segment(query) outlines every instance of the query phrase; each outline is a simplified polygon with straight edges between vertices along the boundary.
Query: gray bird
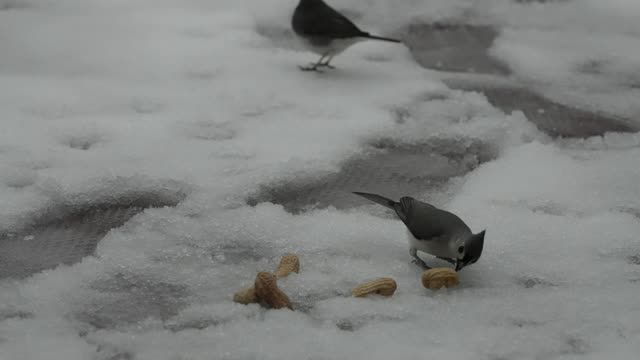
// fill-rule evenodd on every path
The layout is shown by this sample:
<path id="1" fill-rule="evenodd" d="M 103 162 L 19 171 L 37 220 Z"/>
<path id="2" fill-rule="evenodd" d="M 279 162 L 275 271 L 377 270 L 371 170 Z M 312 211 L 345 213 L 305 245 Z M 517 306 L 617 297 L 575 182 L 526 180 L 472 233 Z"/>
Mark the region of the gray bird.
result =
<path id="1" fill-rule="evenodd" d="M 412 261 L 425 269 L 431 268 L 416 254 L 418 250 L 435 256 L 435 257 L 455 265 L 455 270 L 458 271 L 467 266 L 476 262 L 482 254 L 485 233 L 485 229 L 477 234 L 473 234 L 468 226 L 457 216 L 450 212 L 439 209 L 432 205 L 407 196 L 401 197 L 399 203 L 379 195 L 360 192 L 353 193 L 393 210 L 406 226 L 408 234 L 410 255 L 416 260 Z"/>
<path id="2" fill-rule="evenodd" d="M 316 71 L 322 67 L 333 68 L 329 61 L 355 43 L 369 39 L 400 43 L 401 40 L 377 36 L 361 30 L 346 17 L 328 5 L 322 0 L 300 0 L 292 16 L 291 24 L 294 31 L 302 40 L 307 49 L 320 55 L 320 60 L 308 66 L 299 66 L 302 71 Z"/>

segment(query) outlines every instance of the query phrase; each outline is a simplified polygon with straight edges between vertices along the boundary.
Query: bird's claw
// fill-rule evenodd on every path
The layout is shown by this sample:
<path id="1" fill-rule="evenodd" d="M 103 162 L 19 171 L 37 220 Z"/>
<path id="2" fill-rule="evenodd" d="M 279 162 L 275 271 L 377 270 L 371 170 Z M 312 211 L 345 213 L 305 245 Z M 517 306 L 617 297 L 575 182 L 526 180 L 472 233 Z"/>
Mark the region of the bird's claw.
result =
<path id="1" fill-rule="evenodd" d="M 308 66 L 302 66 L 300 65 L 298 66 L 301 71 L 310 71 L 323 72 L 319 69 L 319 65 L 317 64 L 311 64 Z"/>
<path id="2" fill-rule="evenodd" d="M 321 68 L 335 69 L 335 66 L 331 65 L 328 63 L 311 63 L 307 66 L 303 66 L 299 65 L 300 70 L 305 71 L 311 71 L 322 72 Z"/>

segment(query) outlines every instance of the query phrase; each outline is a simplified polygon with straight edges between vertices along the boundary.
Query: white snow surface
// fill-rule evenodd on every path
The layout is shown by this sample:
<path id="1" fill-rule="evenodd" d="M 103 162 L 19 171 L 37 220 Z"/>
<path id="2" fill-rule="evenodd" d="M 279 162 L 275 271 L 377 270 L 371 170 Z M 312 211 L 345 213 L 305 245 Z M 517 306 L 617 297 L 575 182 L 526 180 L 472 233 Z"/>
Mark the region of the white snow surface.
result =
<path id="1" fill-rule="evenodd" d="M 320 74 L 299 72 L 297 66 L 315 60 L 315 55 L 298 50 L 287 29 L 295 0 L 228 1 L 214 0 L 0 0 L 0 229 L 14 230 L 60 203 L 77 204 L 139 191 L 184 191 L 188 196 L 175 208 L 148 209 L 101 240 L 95 256 L 71 266 L 61 266 L 22 280 L 0 280 L 0 360 L 134 359 L 138 360 L 217 359 L 631 359 L 640 352 L 640 135 L 612 133 L 583 140 L 553 140 L 536 130 L 521 112 L 506 114 L 490 105 L 481 93 L 451 90 L 430 71 L 419 67 L 403 45 L 363 41 L 335 59 L 336 70 Z M 564 101 L 635 118 L 640 112 L 640 3 L 635 0 L 558 2 L 524 5 L 507 1 L 347 0 L 336 6 L 359 15 L 358 22 L 378 33 L 390 34 L 408 23 L 460 17 L 507 26 L 491 49 L 493 55 L 508 63 L 518 78 L 557 93 Z M 474 232 L 487 229 L 482 260 L 460 272 L 461 286 L 433 292 L 420 286 L 420 270 L 411 263 L 402 222 L 373 215 L 368 206 L 347 210 L 328 208 L 292 215 L 276 204 L 245 205 L 246 195 L 265 185 L 337 171 L 344 160 L 366 151 L 368 144 L 384 139 L 402 145 L 437 139 L 472 139 L 497 146 L 497 157 L 457 180 L 456 191 L 441 204 L 466 220 Z M 282 254 L 289 252 L 300 255 L 302 271 L 279 281 L 299 310 L 269 310 L 232 303 L 232 293 L 252 283 L 257 271 L 274 270 Z M 394 297 L 351 298 L 348 291 L 358 284 L 384 275 L 399 282 Z M 411 116 L 398 124 L 392 114 L 400 108 Z"/>

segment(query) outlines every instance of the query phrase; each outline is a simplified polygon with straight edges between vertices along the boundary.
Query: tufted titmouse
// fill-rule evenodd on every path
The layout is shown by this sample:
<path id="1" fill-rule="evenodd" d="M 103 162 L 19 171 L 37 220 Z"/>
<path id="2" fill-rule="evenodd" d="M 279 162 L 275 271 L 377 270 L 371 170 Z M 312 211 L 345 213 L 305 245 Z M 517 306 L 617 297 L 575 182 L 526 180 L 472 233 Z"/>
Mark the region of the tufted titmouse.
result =
<path id="1" fill-rule="evenodd" d="M 329 6 L 322 0 L 300 0 L 293 14 L 291 24 L 294 31 L 302 40 L 307 49 L 320 55 L 320 60 L 306 67 L 300 66 L 301 70 L 308 71 L 315 71 L 322 67 L 334 68 L 329 64 L 333 57 L 339 54 L 355 43 L 369 39 L 400 43 L 400 40 L 372 35 L 361 30 L 346 17 Z"/>
<path id="2" fill-rule="evenodd" d="M 432 205 L 407 196 L 401 197 L 399 203 L 379 195 L 359 192 L 353 193 L 394 210 L 397 215 L 406 225 L 409 239 L 410 255 L 415 258 L 414 262 L 425 269 L 429 269 L 425 262 L 417 256 L 417 251 L 419 250 L 456 265 L 454 270 L 458 271 L 467 266 L 474 263 L 480 258 L 483 248 L 485 229 L 477 234 L 473 234 L 468 226 L 457 216 L 450 212 L 436 208 Z"/>

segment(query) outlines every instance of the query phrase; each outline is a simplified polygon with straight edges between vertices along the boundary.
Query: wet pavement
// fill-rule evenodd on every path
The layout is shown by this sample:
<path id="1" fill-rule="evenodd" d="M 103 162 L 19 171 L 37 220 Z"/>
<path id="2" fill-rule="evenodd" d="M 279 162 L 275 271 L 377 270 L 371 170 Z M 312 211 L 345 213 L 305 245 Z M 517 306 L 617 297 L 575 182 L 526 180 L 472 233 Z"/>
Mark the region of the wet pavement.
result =
<path id="1" fill-rule="evenodd" d="M 403 39 L 413 55 L 417 63 L 426 68 L 443 71 L 473 73 L 506 75 L 510 73 L 508 67 L 490 56 L 487 51 L 492 45 L 494 40 L 499 34 L 499 30 L 487 25 L 477 25 L 437 23 L 431 24 L 413 24 L 404 29 Z"/>
<path id="2" fill-rule="evenodd" d="M 636 132 L 640 129 L 630 121 L 613 115 L 589 111 L 572 107 L 555 102 L 529 89 L 522 87 L 485 86 L 476 84 L 455 86 L 450 84 L 453 88 L 482 92 L 491 104 L 507 113 L 517 110 L 522 111 L 529 121 L 535 124 L 539 130 L 553 137 L 582 138 L 603 135 L 608 132 Z"/>
<path id="3" fill-rule="evenodd" d="M 452 76 L 451 82 L 443 75 L 443 81 L 452 88 L 483 93 L 491 104 L 507 113 L 519 110 L 542 131 L 553 137 L 565 137 L 580 138 L 603 135 L 607 132 L 640 132 L 640 127 L 627 119 L 620 118 L 610 114 L 601 113 L 575 108 L 556 102 L 524 86 L 511 77 L 509 68 L 490 55 L 489 50 L 495 40 L 500 34 L 499 30 L 486 25 L 444 24 L 412 24 L 406 28 L 404 38 L 416 61 L 425 68 L 452 73 L 465 73 L 470 75 L 467 81 L 460 81 L 460 75 Z M 481 80 L 477 81 L 471 74 L 484 74 L 504 79 L 499 87 Z"/>
<path id="4" fill-rule="evenodd" d="M 472 139 L 435 139 L 420 145 L 406 146 L 395 146 L 388 144 L 372 144 L 372 150 L 366 155 L 346 160 L 338 172 L 323 177 L 308 179 L 297 179 L 272 186 L 264 185 L 259 192 L 250 196 L 247 202 L 252 206 L 262 202 L 269 202 L 283 205 L 286 210 L 294 214 L 314 209 L 324 208 L 331 206 L 342 209 L 358 206 L 366 203 L 361 197 L 351 194 L 352 190 L 377 193 L 396 198 L 409 194 L 418 194 L 431 193 L 437 199 L 439 194 L 446 193 L 450 180 L 468 173 L 484 162 L 494 159 L 498 152 L 491 145 Z"/>
<path id="5" fill-rule="evenodd" d="M 89 204 L 80 204 L 76 206 L 62 206 L 52 209 L 48 214 L 41 216 L 23 229 L 13 232 L 0 232 L 0 279 L 7 278 L 21 279 L 44 270 L 50 269 L 62 264 L 69 265 L 79 262 L 83 258 L 94 253 L 99 241 L 112 229 L 122 226 L 134 216 L 149 208 L 153 208 L 177 205 L 177 197 L 159 194 L 155 196 L 151 195 L 143 196 L 124 197 L 108 202 Z"/>

